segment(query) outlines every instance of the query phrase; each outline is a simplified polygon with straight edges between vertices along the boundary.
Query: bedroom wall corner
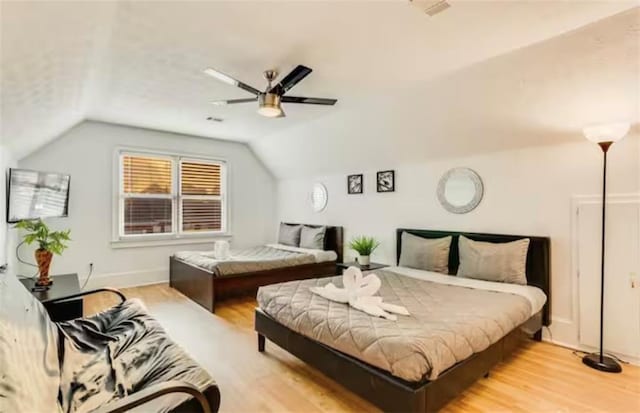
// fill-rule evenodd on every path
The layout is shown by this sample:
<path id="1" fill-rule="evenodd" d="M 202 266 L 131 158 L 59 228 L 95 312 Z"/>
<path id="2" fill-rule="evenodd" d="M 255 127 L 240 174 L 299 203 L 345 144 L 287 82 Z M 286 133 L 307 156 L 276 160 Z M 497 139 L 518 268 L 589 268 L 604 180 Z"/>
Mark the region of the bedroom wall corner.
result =
<path id="1" fill-rule="evenodd" d="M 112 244 L 113 156 L 117 147 L 131 147 L 175 153 L 203 155 L 225 159 L 229 166 L 229 222 L 232 246 L 242 247 L 262 244 L 272 241 L 276 226 L 276 182 L 272 175 L 256 157 L 246 144 L 92 121 L 87 121 L 78 125 L 44 147 L 20 160 L 19 167 L 71 174 L 69 217 L 47 220 L 53 228 L 70 228 L 72 240 L 69 248 L 60 256 L 54 257 L 51 272 L 55 274 L 78 273 L 82 282 L 87 276 L 90 262 L 94 263 L 94 273 L 87 287 L 107 286 L 122 287 L 165 282 L 169 279 L 169 257 L 174 251 L 212 249 L 212 242 L 206 243 L 118 248 Z M 23 246 L 21 256 L 29 257 L 29 248 Z"/>
<path id="2" fill-rule="evenodd" d="M 572 273 L 572 239 L 571 200 L 574 195 L 597 195 L 601 189 L 602 155 L 598 147 L 578 137 L 574 142 L 542 147 L 538 147 L 412 164 L 382 165 L 375 169 L 346 171 L 338 175 L 283 179 L 278 182 L 278 220 L 345 226 L 345 243 L 355 235 L 373 235 L 383 242 L 372 258 L 373 261 L 395 265 L 395 229 L 399 227 L 545 236 L 551 237 L 552 267 L 552 337 L 554 342 L 570 346 L 578 346 L 578 327 L 576 317 L 575 280 Z M 461 215 L 452 214 L 443 209 L 436 197 L 437 181 L 448 169 L 459 166 L 470 167 L 478 172 L 484 182 L 485 194 L 480 206 L 470 213 Z M 636 131 L 613 147 L 609 155 L 609 172 L 608 181 L 609 195 L 640 193 L 640 134 Z M 329 201 L 327 208 L 322 213 L 314 213 L 307 200 L 313 182 L 322 182 L 328 187 Z M 377 193 L 375 186 L 376 170 L 396 169 L 396 191 L 392 193 Z M 364 173 L 364 195 L 347 195 L 347 174 Z M 352 251 L 345 250 L 345 260 L 352 259 L 354 255 Z"/>

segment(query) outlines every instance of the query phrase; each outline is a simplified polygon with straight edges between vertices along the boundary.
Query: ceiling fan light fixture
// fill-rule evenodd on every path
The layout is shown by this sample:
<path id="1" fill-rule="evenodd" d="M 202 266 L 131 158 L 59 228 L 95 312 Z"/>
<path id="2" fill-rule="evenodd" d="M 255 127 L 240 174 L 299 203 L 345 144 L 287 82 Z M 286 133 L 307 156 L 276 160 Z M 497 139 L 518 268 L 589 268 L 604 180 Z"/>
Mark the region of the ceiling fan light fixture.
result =
<path id="1" fill-rule="evenodd" d="M 270 93 L 265 93 L 259 96 L 259 107 L 257 112 L 261 115 L 267 117 L 280 117 L 282 114 L 282 110 L 280 104 L 280 96 Z"/>
<path id="2" fill-rule="evenodd" d="M 275 85 L 271 85 L 278 75 L 277 71 L 273 70 L 268 70 L 264 72 L 264 76 L 268 84 L 266 90 L 262 91 L 229 76 L 212 68 L 205 69 L 203 72 L 223 82 L 236 86 L 241 89 L 254 95 L 249 98 L 237 98 L 211 102 L 213 105 L 232 105 L 258 101 L 258 114 L 271 118 L 287 117 L 281 105 L 282 102 L 302 104 L 323 105 L 332 106 L 338 101 L 334 99 L 293 96 L 285 95 L 288 91 L 296 85 L 312 72 L 311 68 L 302 65 L 298 65 Z"/>
<path id="3" fill-rule="evenodd" d="M 267 117 L 273 118 L 278 117 L 280 116 L 282 112 L 280 108 L 266 106 L 264 107 L 260 107 L 257 112 L 261 115 Z"/>

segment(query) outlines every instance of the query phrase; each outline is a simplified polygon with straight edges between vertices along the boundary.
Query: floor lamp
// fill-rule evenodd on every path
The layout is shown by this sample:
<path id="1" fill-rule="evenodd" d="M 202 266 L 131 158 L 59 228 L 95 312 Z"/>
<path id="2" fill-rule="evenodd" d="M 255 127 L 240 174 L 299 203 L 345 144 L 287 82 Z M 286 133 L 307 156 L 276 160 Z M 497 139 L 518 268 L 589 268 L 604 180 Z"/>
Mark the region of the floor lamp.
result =
<path id="1" fill-rule="evenodd" d="M 600 304 L 600 344 L 599 352 L 585 355 L 582 360 L 584 364 L 590 367 L 601 371 L 617 373 L 622 371 L 621 366 L 614 358 L 604 355 L 603 350 L 604 305 L 605 256 L 605 234 L 606 190 L 606 179 L 607 153 L 611 145 L 615 142 L 623 138 L 628 132 L 630 127 L 629 123 L 615 123 L 609 124 L 596 125 L 584 128 L 583 132 L 587 139 L 598 144 L 602 150 L 604 158 L 603 167 L 602 202 L 601 264 L 601 281 Z"/>

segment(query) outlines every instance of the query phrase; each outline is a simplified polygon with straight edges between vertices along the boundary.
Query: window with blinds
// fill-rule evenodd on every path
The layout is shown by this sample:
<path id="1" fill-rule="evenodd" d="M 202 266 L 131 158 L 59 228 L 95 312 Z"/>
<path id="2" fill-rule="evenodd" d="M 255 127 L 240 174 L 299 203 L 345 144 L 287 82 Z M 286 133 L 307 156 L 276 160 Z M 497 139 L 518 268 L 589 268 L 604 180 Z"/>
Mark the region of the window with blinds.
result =
<path id="1" fill-rule="evenodd" d="M 217 163 L 206 163 L 201 161 L 184 160 L 180 161 L 180 178 L 181 232 L 222 231 L 222 178 L 221 165 Z"/>
<path id="2" fill-rule="evenodd" d="M 120 153 L 120 237 L 138 236 L 146 237 L 155 235 L 165 237 L 224 232 L 226 228 L 225 215 L 225 163 L 215 161 L 183 158 L 176 156 L 128 153 Z"/>

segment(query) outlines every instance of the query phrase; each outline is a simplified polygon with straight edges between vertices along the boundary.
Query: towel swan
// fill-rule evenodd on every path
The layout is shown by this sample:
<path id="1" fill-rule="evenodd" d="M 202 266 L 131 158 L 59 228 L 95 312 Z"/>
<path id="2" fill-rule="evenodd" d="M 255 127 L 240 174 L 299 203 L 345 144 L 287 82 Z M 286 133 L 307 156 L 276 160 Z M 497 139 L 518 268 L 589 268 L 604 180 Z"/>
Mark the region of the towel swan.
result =
<path id="1" fill-rule="evenodd" d="M 373 316 L 380 317 L 394 321 L 398 318 L 392 313 L 404 315 L 410 315 L 405 307 L 386 303 L 384 303 L 382 297 L 375 296 L 381 286 L 381 281 L 378 276 L 372 273 L 363 277 L 361 270 L 356 267 L 349 267 L 343 274 L 343 282 L 344 288 L 336 287 L 332 282 L 322 287 L 311 287 L 310 291 L 327 299 L 333 301 L 348 304 L 352 307 Z"/>

